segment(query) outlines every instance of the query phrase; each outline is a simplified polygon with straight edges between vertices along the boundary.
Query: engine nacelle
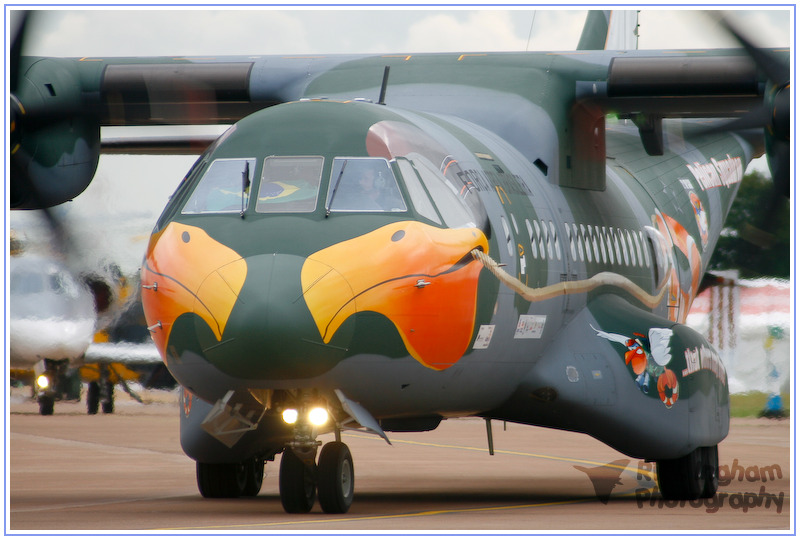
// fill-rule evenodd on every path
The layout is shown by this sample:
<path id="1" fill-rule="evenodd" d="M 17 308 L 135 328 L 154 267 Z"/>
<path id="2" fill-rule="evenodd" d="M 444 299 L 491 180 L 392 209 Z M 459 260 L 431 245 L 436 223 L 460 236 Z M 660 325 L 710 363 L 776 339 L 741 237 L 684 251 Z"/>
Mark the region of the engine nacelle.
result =
<path id="1" fill-rule="evenodd" d="M 38 209 L 54 206 L 70 200 L 84 191 L 94 176 L 100 155 L 100 124 L 81 94 L 78 74 L 74 63 L 50 59 L 34 59 L 22 72 L 16 94 L 11 99 L 12 124 L 11 129 L 11 164 L 10 209 Z"/>

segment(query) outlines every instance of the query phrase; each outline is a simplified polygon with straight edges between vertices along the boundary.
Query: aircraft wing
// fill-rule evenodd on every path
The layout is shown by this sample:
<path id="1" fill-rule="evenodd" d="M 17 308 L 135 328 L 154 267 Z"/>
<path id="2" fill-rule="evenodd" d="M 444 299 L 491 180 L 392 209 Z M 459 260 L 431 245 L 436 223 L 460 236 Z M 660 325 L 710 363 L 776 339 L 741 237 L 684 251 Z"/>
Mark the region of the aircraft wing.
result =
<path id="1" fill-rule="evenodd" d="M 737 117 L 752 115 L 745 124 L 771 128 L 769 137 L 788 141 L 789 109 L 788 70 L 762 69 L 766 63 L 749 48 L 707 51 L 619 51 L 603 50 L 555 53 L 406 54 L 360 55 L 234 56 L 211 58 L 48 58 L 19 56 L 19 47 L 12 47 L 11 92 L 12 157 L 10 205 L 14 209 L 46 208 L 76 197 L 91 182 L 101 151 L 163 153 L 201 153 L 211 139 L 163 139 L 100 141 L 100 126 L 227 125 L 265 107 L 302 99 L 385 100 L 395 106 L 460 117 L 490 130 L 517 146 L 524 154 L 532 139 L 530 126 L 514 125 L 522 108 L 544 109 L 555 119 L 572 116 L 572 128 L 559 136 L 564 155 L 571 146 L 600 148 L 586 140 L 609 112 L 635 121 L 647 152 L 657 156 L 663 153 L 662 119 L 677 117 Z M 558 91 L 545 96 L 531 90 L 545 76 Z M 788 66 L 789 51 L 765 51 L 774 64 Z M 54 164 L 52 153 L 64 153 Z M 785 162 L 789 155 L 781 151 L 780 159 Z"/>
<path id="2" fill-rule="evenodd" d="M 152 342 L 146 343 L 130 343 L 121 342 L 117 343 L 92 343 L 88 348 L 83 359 L 85 363 L 118 363 L 129 366 L 161 364 L 163 361 L 156 347 Z"/>

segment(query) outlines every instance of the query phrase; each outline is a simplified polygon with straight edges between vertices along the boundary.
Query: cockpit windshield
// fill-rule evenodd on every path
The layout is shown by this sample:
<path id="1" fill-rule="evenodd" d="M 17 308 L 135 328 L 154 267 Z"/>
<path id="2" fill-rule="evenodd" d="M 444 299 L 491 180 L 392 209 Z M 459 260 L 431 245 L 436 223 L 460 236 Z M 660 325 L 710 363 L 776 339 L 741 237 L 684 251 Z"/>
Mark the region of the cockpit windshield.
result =
<path id="1" fill-rule="evenodd" d="M 196 186 L 191 196 L 183 207 L 182 214 L 229 213 L 239 213 L 246 208 L 249 198 L 249 190 L 253 177 L 256 161 L 253 157 L 248 159 L 219 159 L 212 162 Z"/>
<path id="2" fill-rule="evenodd" d="M 405 212 L 407 209 L 388 161 L 382 158 L 335 158 L 332 167 L 331 178 L 326 206 L 327 212 Z"/>
<path id="3" fill-rule="evenodd" d="M 323 167 L 324 158 L 320 156 L 293 156 L 280 157 L 272 156 L 265 159 L 255 212 L 262 213 L 291 212 L 310 212 L 315 211 Z"/>

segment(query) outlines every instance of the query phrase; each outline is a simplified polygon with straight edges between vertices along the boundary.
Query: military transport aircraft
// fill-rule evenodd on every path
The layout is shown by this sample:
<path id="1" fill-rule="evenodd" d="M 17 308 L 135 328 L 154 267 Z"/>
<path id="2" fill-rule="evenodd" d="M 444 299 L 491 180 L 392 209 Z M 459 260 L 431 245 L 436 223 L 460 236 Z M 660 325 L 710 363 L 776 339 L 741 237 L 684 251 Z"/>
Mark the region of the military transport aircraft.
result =
<path id="1" fill-rule="evenodd" d="M 710 497 L 717 491 L 717 445 L 728 433 L 729 400 L 725 368 L 711 345 L 684 322 L 748 162 L 766 151 L 777 183 L 789 190 L 790 51 L 752 48 L 706 51 L 605 51 L 606 16 L 590 16 L 578 51 L 543 53 L 491 53 L 193 58 L 30 58 L 12 50 L 11 208 L 44 208 L 78 195 L 92 179 L 101 148 L 100 125 L 231 123 L 230 129 L 208 146 L 180 184 L 154 228 L 142 265 L 142 297 L 150 332 L 168 368 L 182 386 L 181 444 L 196 464 L 198 487 L 204 497 L 244 497 L 260 491 L 264 463 L 280 455 L 280 496 L 286 512 L 308 512 L 318 498 L 324 513 L 347 512 L 354 495 L 354 459 L 339 435 L 346 429 L 365 429 L 391 441 L 390 432 L 433 430 L 443 419 L 466 416 L 494 419 L 586 433 L 635 458 L 656 462 L 661 493 L 667 499 Z M 136 151 L 171 152 L 181 145 L 164 139 L 132 143 Z M 320 447 L 319 434 L 333 432 L 336 439 Z"/>

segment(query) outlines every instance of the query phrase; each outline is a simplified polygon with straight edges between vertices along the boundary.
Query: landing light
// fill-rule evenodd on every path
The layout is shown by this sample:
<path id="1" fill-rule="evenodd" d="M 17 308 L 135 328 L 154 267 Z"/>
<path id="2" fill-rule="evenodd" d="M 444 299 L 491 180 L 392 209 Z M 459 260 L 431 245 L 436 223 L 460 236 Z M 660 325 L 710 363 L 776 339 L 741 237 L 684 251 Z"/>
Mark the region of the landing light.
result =
<path id="1" fill-rule="evenodd" d="M 36 383 L 37 381 L 37 386 L 41 389 L 47 389 L 51 383 L 46 375 L 41 375 L 37 378 Z"/>
<path id="2" fill-rule="evenodd" d="M 309 421 L 312 425 L 318 426 L 322 426 L 328 422 L 328 413 L 326 409 L 321 407 L 316 407 L 310 410 L 308 417 Z"/>
<path id="3" fill-rule="evenodd" d="M 284 410 L 282 414 L 283 421 L 289 424 L 293 424 L 297 422 L 298 416 L 298 410 L 289 408 Z"/>

